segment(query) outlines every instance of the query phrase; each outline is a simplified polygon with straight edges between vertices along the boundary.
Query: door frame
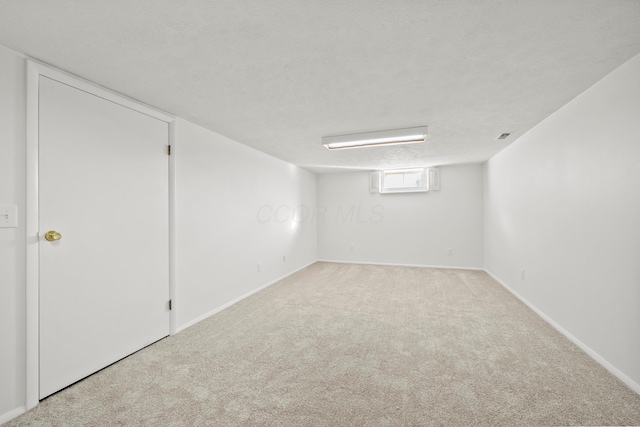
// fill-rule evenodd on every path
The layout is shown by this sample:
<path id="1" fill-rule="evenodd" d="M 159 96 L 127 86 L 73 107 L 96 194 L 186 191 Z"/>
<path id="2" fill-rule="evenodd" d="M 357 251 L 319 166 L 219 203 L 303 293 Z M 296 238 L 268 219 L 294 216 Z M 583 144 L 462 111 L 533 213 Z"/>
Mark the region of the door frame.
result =
<path id="1" fill-rule="evenodd" d="M 25 227 L 26 231 L 26 287 L 25 291 L 26 311 L 26 323 L 25 398 L 26 410 L 30 410 L 39 403 L 39 232 L 39 189 L 38 182 L 39 168 L 39 80 L 41 76 L 49 78 L 168 123 L 168 143 L 171 147 L 168 172 L 169 188 L 168 212 L 169 218 L 169 297 L 175 303 L 176 269 L 175 264 L 176 257 L 175 248 L 175 117 L 80 78 L 31 59 L 27 59 L 26 76 L 26 189 Z M 169 334 L 176 334 L 176 313 L 174 303 L 172 309 L 169 313 Z"/>

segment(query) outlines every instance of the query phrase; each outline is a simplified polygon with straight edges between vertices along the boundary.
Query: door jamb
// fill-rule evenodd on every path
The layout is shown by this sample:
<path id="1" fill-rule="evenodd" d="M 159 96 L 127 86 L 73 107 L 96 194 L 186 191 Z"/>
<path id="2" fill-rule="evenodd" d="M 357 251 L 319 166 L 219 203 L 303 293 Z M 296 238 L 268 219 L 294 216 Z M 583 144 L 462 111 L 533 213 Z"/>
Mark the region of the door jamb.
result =
<path id="1" fill-rule="evenodd" d="M 39 403 L 39 202 L 38 174 L 39 154 L 39 81 L 41 76 L 47 77 L 163 121 L 168 124 L 168 142 L 172 147 L 172 154 L 169 158 L 169 198 L 168 202 L 169 220 L 169 298 L 175 302 L 175 169 L 174 151 L 175 147 L 175 117 L 117 93 L 31 59 L 27 59 L 26 76 L 26 145 L 25 149 L 26 165 L 26 207 L 25 211 L 26 245 L 26 287 L 25 291 L 26 309 L 26 321 L 25 402 L 26 410 L 30 410 Z M 169 312 L 169 334 L 176 334 L 176 312 L 175 308 Z"/>

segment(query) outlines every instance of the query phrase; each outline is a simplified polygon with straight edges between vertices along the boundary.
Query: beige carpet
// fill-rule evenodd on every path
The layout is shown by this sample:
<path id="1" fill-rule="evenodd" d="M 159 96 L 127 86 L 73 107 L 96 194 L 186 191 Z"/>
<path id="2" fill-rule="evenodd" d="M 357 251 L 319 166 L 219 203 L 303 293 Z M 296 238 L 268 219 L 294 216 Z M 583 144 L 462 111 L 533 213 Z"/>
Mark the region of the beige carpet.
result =
<path id="1" fill-rule="evenodd" d="M 13 421 L 7 426 L 129 425 L 168 426 L 463 426 L 640 425 L 640 398 L 501 287 L 483 272 L 456 270 L 317 263 L 187 330 L 153 345 L 43 401 L 38 407 Z"/>

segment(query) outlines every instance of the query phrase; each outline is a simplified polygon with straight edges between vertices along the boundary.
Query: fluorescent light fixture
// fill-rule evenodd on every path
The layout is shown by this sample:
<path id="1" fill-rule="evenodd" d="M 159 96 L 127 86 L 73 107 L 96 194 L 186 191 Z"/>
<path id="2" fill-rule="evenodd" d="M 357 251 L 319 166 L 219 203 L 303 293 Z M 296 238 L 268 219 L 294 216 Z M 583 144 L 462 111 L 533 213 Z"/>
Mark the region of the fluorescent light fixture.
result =
<path id="1" fill-rule="evenodd" d="M 427 126 L 419 127 L 400 129 L 344 135 L 322 137 L 322 143 L 328 150 L 346 149 L 379 146 L 419 143 L 426 142 Z"/>

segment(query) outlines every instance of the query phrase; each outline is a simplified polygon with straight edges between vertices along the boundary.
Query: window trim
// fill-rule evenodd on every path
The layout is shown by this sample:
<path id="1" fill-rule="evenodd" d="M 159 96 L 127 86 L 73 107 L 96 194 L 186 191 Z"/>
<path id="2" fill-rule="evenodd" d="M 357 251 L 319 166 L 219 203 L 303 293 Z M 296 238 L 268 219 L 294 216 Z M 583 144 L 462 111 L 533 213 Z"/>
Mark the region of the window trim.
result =
<path id="1" fill-rule="evenodd" d="M 394 193 L 404 193 L 425 192 L 429 191 L 427 168 L 407 168 L 405 169 L 381 170 L 379 175 L 380 177 L 379 192 L 383 194 Z M 407 173 L 417 173 L 417 172 L 421 174 L 421 185 L 413 187 L 385 187 L 385 177 L 390 174 Z"/>

